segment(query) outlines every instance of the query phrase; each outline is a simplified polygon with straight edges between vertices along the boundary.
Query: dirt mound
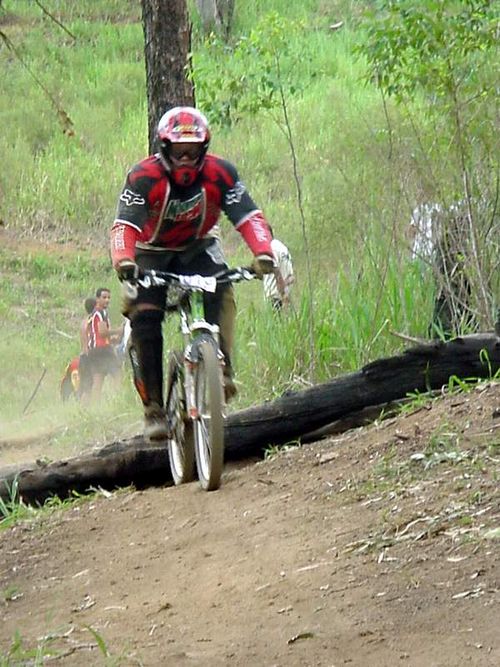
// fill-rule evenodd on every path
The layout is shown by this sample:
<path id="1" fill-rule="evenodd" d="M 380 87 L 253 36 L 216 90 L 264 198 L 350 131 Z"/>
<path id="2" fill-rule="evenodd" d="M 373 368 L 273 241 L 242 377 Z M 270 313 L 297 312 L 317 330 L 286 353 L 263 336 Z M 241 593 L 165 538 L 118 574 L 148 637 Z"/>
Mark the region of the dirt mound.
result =
<path id="1" fill-rule="evenodd" d="M 105 652 L 112 656 L 112 665 L 254 665 L 259 666 L 404 665 L 500 665 L 500 643 L 498 629 L 500 504 L 497 490 L 500 465 L 500 385 L 487 384 L 470 392 L 434 400 L 396 418 L 328 440 L 283 452 L 271 460 L 227 470 L 221 490 L 207 495 L 195 485 L 106 495 L 0 533 L 1 644 L 3 655 L 12 654 L 11 664 L 20 664 L 34 647 L 66 665 L 105 664 Z"/>

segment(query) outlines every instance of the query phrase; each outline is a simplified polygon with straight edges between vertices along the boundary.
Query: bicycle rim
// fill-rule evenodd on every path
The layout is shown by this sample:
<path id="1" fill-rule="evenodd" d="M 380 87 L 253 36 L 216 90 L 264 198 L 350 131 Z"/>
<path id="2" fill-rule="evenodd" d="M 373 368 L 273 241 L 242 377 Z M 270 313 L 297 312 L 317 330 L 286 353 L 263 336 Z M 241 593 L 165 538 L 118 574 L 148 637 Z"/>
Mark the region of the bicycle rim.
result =
<path id="1" fill-rule="evenodd" d="M 178 352 L 172 352 L 169 359 L 167 382 L 167 400 L 166 407 L 167 421 L 169 428 L 168 451 L 171 471 L 175 485 L 191 482 L 195 476 L 195 460 L 193 430 L 192 422 L 187 418 L 184 382 L 184 369 L 182 361 L 182 355 Z"/>
<path id="2" fill-rule="evenodd" d="M 220 485 L 224 460 L 224 443 L 223 392 L 219 362 L 214 344 L 208 340 L 202 340 L 198 348 L 198 360 L 195 379 L 195 394 L 198 417 L 194 424 L 196 463 L 200 485 L 205 490 L 209 491 L 218 489 Z"/>

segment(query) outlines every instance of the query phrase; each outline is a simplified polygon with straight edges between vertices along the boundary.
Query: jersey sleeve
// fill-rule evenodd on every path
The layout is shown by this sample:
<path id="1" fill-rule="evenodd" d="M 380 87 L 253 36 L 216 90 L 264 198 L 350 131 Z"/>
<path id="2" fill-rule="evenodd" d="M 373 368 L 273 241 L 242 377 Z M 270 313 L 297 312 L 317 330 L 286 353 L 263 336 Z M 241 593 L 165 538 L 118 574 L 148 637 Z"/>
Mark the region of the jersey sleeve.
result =
<path id="1" fill-rule="evenodd" d="M 272 235 L 267 222 L 261 210 L 257 208 L 245 185 L 239 178 L 236 168 L 230 163 L 226 162 L 225 167 L 228 177 L 222 193 L 222 209 L 226 215 L 244 239 L 250 249 L 255 256 L 263 254 L 273 256 L 271 245 Z"/>
<path id="2" fill-rule="evenodd" d="M 111 232 L 111 253 L 112 263 L 115 268 L 122 259 L 135 259 L 135 245 L 146 222 L 149 214 L 148 201 L 148 195 L 149 181 L 143 177 L 139 164 L 128 173 L 123 189 L 119 197 L 116 215 Z"/>
<path id="3" fill-rule="evenodd" d="M 135 228 L 139 233 L 148 219 L 148 196 L 147 189 L 148 185 L 145 179 L 139 176 L 137 166 L 128 173 L 123 189 L 119 197 L 115 221 L 115 223 L 122 223 Z"/>
<path id="4" fill-rule="evenodd" d="M 112 264 L 115 269 L 122 260 L 134 260 L 136 243 L 139 237 L 139 232 L 133 227 L 119 221 L 115 221 L 111 231 L 110 245 Z"/>

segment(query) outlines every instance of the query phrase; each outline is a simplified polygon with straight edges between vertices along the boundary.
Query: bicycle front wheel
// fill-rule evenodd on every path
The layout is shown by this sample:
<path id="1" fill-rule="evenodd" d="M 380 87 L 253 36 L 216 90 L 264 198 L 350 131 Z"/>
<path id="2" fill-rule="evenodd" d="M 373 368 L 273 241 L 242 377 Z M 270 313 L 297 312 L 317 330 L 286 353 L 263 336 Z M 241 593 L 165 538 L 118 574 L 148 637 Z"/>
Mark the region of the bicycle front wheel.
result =
<path id="1" fill-rule="evenodd" d="M 191 482 L 195 476 L 195 459 L 193 429 L 193 425 L 186 412 L 186 402 L 184 380 L 184 366 L 181 352 L 172 352 L 169 358 L 167 380 L 167 394 L 166 409 L 167 421 L 169 429 L 168 450 L 170 464 L 172 475 L 175 485 Z"/>
<path id="2" fill-rule="evenodd" d="M 195 397 L 198 417 L 194 424 L 196 463 L 200 485 L 204 490 L 209 491 L 218 489 L 220 485 L 224 461 L 224 428 L 223 405 L 223 390 L 220 365 L 215 344 L 211 339 L 200 340 L 197 352 L 197 364 L 195 376 Z"/>

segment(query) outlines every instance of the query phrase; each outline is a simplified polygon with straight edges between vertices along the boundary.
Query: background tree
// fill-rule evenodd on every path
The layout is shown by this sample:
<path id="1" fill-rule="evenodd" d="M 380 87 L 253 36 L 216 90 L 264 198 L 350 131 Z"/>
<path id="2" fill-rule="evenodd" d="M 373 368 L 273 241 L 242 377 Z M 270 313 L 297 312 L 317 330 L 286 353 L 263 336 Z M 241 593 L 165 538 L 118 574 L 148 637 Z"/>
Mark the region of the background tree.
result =
<path id="1" fill-rule="evenodd" d="M 314 316 L 313 279 L 303 193 L 297 150 L 297 141 L 292 124 L 292 118 L 289 108 L 292 97 L 300 92 L 293 72 L 300 59 L 304 63 L 308 57 L 306 49 L 298 54 L 290 54 L 289 41 L 291 35 L 305 29 L 302 22 L 285 21 L 277 12 L 270 12 L 262 17 L 249 34 L 234 40 L 230 46 L 215 34 L 210 34 L 205 41 L 205 47 L 219 62 L 217 68 L 204 66 L 202 62 L 195 63 L 192 73 L 202 106 L 213 124 L 230 126 L 248 114 L 255 115 L 263 111 L 268 112 L 284 135 L 290 151 L 291 165 L 296 192 L 303 246 L 305 254 L 310 304 L 308 311 L 309 353 L 308 370 L 309 380 L 314 377 L 316 353 L 314 338 Z"/>
<path id="2" fill-rule="evenodd" d="M 194 105 L 194 89 L 187 76 L 189 61 L 191 34 L 188 14 L 185 0 L 142 0 L 142 20 L 145 44 L 145 58 L 147 82 L 149 148 L 152 153 L 154 146 L 155 129 L 162 114 L 170 107 L 178 105 Z"/>
<path id="3" fill-rule="evenodd" d="M 414 158 L 421 178 L 422 205 L 437 205 L 444 213 L 437 233 L 435 266 L 438 294 L 447 301 L 452 326 L 456 331 L 472 320 L 479 326 L 491 326 L 495 301 L 500 300 L 499 289 L 500 225 L 498 210 L 500 184 L 498 154 L 496 71 L 492 54 L 497 52 L 499 5 L 488 0 L 397 0 L 380 0 L 365 22 L 368 34 L 359 49 L 368 60 L 370 81 L 377 83 L 385 99 L 393 98 L 410 119 L 421 150 Z M 461 274 L 460 285 L 466 284 L 468 290 L 456 289 L 456 273 Z M 419 107 L 425 108 L 426 114 L 418 114 Z"/>

